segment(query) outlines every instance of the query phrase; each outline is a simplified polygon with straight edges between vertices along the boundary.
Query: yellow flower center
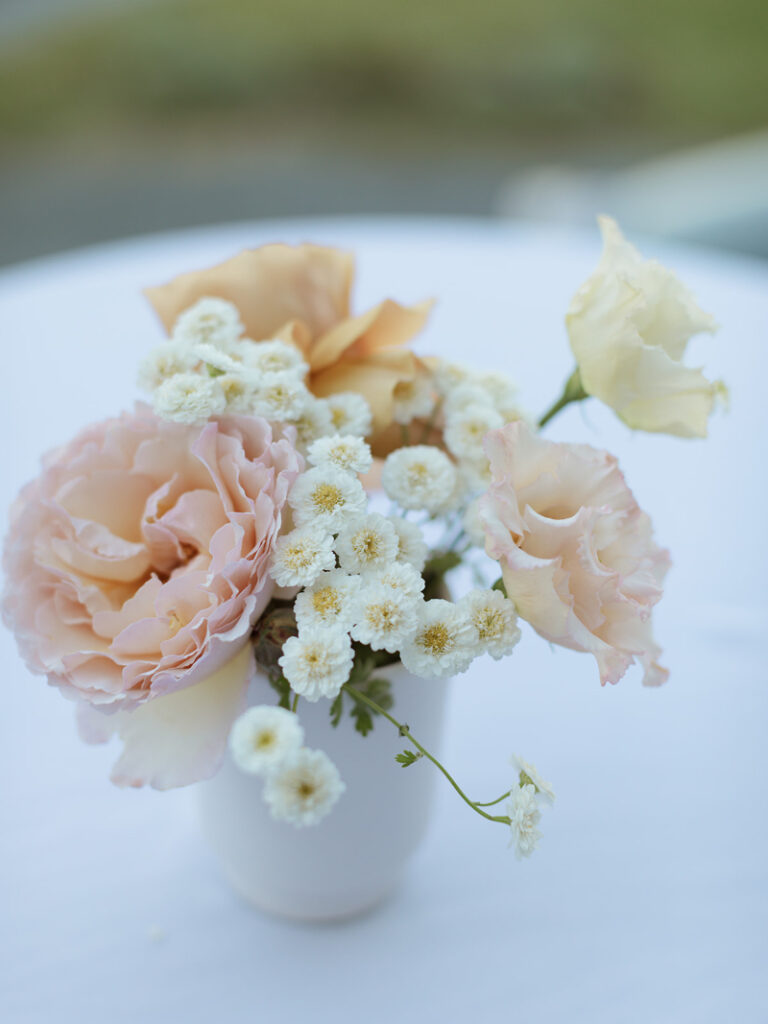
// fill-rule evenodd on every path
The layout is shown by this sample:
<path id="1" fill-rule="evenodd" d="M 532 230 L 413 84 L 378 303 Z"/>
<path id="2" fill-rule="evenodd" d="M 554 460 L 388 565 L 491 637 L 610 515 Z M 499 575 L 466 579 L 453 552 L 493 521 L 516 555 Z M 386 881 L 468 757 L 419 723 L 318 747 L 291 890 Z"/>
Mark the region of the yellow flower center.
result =
<path id="1" fill-rule="evenodd" d="M 314 610 L 319 616 L 324 617 L 330 614 L 337 615 L 341 612 L 341 600 L 338 592 L 333 586 L 326 586 L 316 591 L 312 596 L 312 605 Z"/>
<path id="2" fill-rule="evenodd" d="M 341 407 L 337 406 L 331 409 L 331 416 L 333 425 L 337 430 L 344 426 L 347 418 L 344 411 Z"/>
<path id="3" fill-rule="evenodd" d="M 344 504 L 344 497 L 341 491 L 337 486 L 326 483 L 322 483 L 312 493 L 311 500 L 313 505 L 317 511 L 333 511 Z"/>
<path id="4" fill-rule="evenodd" d="M 374 628 L 380 631 L 388 631 L 398 627 L 400 617 L 398 608 L 394 605 L 390 603 L 370 604 L 366 609 L 366 618 L 369 624 Z"/>
<path id="5" fill-rule="evenodd" d="M 428 627 L 420 633 L 417 639 L 418 643 L 433 655 L 439 655 L 445 653 L 451 649 L 453 645 L 453 641 L 450 632 L 445 624 L 441 623 L 437 623 Z"/>
<path id="6" fill-rule="evenodd" d="M 366 561 L 370 561 L 379 557 L 381 550 L 380 538 L 375 532 L 366 530 L 356 534 L 353 540 L 353 548 L 360 559 Z"/>
<path id="7" fill-rule="evenodd" d="M 314 550 L 305 542 L 300 542 L 288 548 L 285 555 L 285 559 L 287 564 L 291 569 L 296 570 L 303 569 L 310 565 L 314 556 Z"/>
<path id="8" fill-rule="evenodd" d="M 473 622 L 477 630 L 481 640 L 487 640 L 497 638 L 503 635 L 504 629 L 504 620 L 502 615 L 499 611 L 491 609 L 480 609 L 473 617 Z"/>
<path id="9" fill-rule="evenodd" d="M 275 736 L 273 732 L 266 729 L 257 734 L 254 745 L 256 750 L 267 750 L 275 745 Z"/>

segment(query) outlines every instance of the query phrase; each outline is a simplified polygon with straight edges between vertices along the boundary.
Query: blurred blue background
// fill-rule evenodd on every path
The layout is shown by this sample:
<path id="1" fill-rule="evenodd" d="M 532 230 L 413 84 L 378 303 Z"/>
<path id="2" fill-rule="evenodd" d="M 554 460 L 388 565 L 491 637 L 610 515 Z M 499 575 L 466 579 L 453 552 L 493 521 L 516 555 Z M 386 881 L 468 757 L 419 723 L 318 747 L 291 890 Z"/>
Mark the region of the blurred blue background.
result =
<path id="1" fill-rule="evenodd" d="M 286 0 L 0 0 L 0 262 L 7 263 L 92 242 L 170 228 L 257 217 L 374 213 L 460 214 L 587 223 L 599 209 L 615 214 L 628 230 L 768 255 L 768 8 L 764 0 L 648 0 L 640 6 L 627 0 L 439 0 L 375 2 Z"/>

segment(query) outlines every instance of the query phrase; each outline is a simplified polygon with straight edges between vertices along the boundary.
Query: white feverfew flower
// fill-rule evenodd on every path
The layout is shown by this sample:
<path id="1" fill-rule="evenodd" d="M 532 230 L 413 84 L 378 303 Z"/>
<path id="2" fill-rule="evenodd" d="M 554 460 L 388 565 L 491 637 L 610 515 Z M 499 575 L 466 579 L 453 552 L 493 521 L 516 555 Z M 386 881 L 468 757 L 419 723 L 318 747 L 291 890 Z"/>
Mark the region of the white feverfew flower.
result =
<path id="1" fill-rule="evenodd" d="M 335 765 L 323 751 L 302 748 L 284 761 L 268 775 L 264 790 L 264 797 L 275 820 L 287 822 L 299 827 L 317 824 L 329 813 L 346 788 Z"/>
<path id="2" fill-rule="evenodd" d="M 200 366 L 201 373 L 207 372 L 211 376 L 215 376 L 216 372 L 225 373 L 239 372 L 242 366 L 226 352 L 207 342 L 201 342 L 190 346 L 190 355 Z"/>
<path id="3" fill-rule="evenodd" d="M 467 382 L 471 376 L 471 372 L 465 365 L 440 359 L 432 368 L 433 381 L 439 393 L 443 398 L 447 398 L 453 390 Z"/>
<path id="4" fill-rule="evenodd" d="M 377 513 L 370 513 L 349 518 L 340 529 L 335 548 L 342 568 L 349 573 L 368 573 L 382 569 L 394 562 L 397 556 L 398 540 L 394 527 L 388 518 Z"/>
<path id="5" fill-rule="evenodd" d="M 303 379 L 309 369 L 299 350 L 292 345 L 278 339 L 258 342 L 243 338 L 238 347 L 238 354 L 246 366 L 262 374 L 269 374 L 287 372 L 297 375 Z"/>
<path id="6" fill-rule="evenodd" d="M 383 571 L 375 574 L 371 579 L 372 584 L 382 585 L 393 590 L 405 599 L 420 599 L 425 586 L 425 582 L 420 572 L 416 570 L 412 564 L 396 562 Z"/>
<path id="7" fill-rule="evenodd" d="M 444 436 L 447 447 L 457 458 L 471 460 L 484 456 L 482 444 L 483 439 L 488 432 L 503 426 L 503 419 L 496 409 L 489 405 L 472 404 L 467 406 L 461 411 L 447 415 Z"/>
<path id="8" fill-rule="evenodd" d="M 153 398 L 154 409 L 159 417 L 183 423 L 197 423 L 221 414 L 226 410 L 226 400 L 221 388 L 215 378 L 209 378 L 193 373 L 181 373 L 167 379 L 155 390 Z"/>
<path id="9" fill-rule="evenodd" d="M 236 372 L 221 374 L 215 378 L 217 384 L 224 394 L 227 412 L 234 415 L 254 415 L 257 382 L 253 374 L 241 368 Z"/>
<path id="10" fill-rule="evenodd" d="M 334 424 L 328 403 L 307 393 L 304 403 L 300 411 L 288 421 L 296 428 L 298 447 L 305 452 L 317 438 L 334 433 Z"/>
<path id="11" fill-rule="evenodd" d="M 453 495 L 456 484 L 456 470 L 449 458 L 436 447 L 423 445 L 399 448 L 386 457 L 382 473 L 382 485 L 386 495 L 405 509 L 422 509 L 428 512 L 437 512 Z"/>
<path id="12" fill-rule="evenodd" d="M 299 722 L 297 715 L 281 707 L 263 705 L 250 708 L 238 717 L 233 725 L 229 739 L 229 748 L 235 764 L 246 773 L 261 775 L 276 767 L 280 762 L 300 748 L 304 739 L 304 731 Z"/>
<path id="13" fill-rule="evenodd" d="M 361 581 L 359 576 L 349 575 L 341 570 L 331 570 L 320 574 L 314 584 L 304 590 L 295 598 L 294 611 L 300 632 L 315 626 L 335 626 L 345 630 L 351 627 L 354 616 L 355 601 L 360 589 Z"/>
<path id="14" fill-rule="evenodd" d="M 355 622 L 352 631 L 352 637 L 362 643 L 367 644 L 374 650 L 385 650 L 391 653 L 396 653 L 413 632 L 415 623 L 418 619 L 418 607 L 421 596 L 405 595 L 392 587 L 376 582 L 365 587 L 356 602 Z"/>
<path id="15" fill-rule="evenodd" d="M 261 375 L 254 383 L 253 406 L 255 414 L 272 421 L 291 422 L 302 414 L 309 395 L 300 375 L 290 370 Z"/>
<path id="16" fill-rule="evenodd" d="M 231 303 L 219 298 L 206 297 L 201 299 L 192 306 L 180 314 L 174 326 L 172 334 L 173 340 L 188 344 L 194 344 L 204 342 L 220 348 L 225 348 L 237 341 L 244 331 L 237 308 Z"/>
<path id="17" fill-rule="evenodd" d="M 424 373 L 418 373 L 411 381 L 401 381 L 396 384 L 393 394 L 393 421 L 405 425 L 410 423 L 413 419 L 428 417 L 433 411 L 435 404 L 435 399 L 433 387 L 430 376 Z"/>
<path id="18" fill-rule="evenodd" d="M 197 360 L 189 346 L 169 340 L 154 348 L 142 361 L 139 367 L 138 382 L 140 389 L 151 393 L 166 380 L 179 374 L 189 372 L 193 369 Z"/>
<path id="19" fill-rule="evenodd" d="M 443 404 L 443 411 L 446 419 L 454 415 L 461 413 L 470 406 L 477 405 L 488 408 L 494 408 L 494 403 L 487 392 L 470 377 L 450 392 L 446 397 Z"/>
<path id="20" fill-rule="evenodd" d="M 332 465 L 344 470 L 354 473 L 366 473 L 372 466 L 372 457 L 370 447 L 362 438 L 351 435 L 344 435 L 337 434 L 319 438 L 310 445 L 307 458 L 312 465 L 321 466 Z"/>
<path id="21" fill-rule="evenodd" d="M 298 477 L 291 490 L 288 499 L 298 525 L 311 523 L 337 533 L 349 518 L 363 513 L 367 504 L 366 493 L 357 477 L 334 466 L 323 466 L 310 469 Z"/>
<path id="22" fill-rule="evenodd" d="M 333 550 L 333 538 L 330 533 L 315 526 L 309 526 L 302 528 L 298 528 L 279 538 L 274 549 L 270 575 L 280 587 L 307 586 L 312 585 L 323 571 L 332 569 L 335 565 L 335 556 Z"/>
<path id="23" fill-rule="evenodd" d="M 507 814 L 510 819 L 510 825 L 512 833 L 510 844 L 514 844 L 516 856 L 519 859 L 530 856 L 541 838 L 541 834 L 536 827 L 540 821 L 541 813 L 536 798 L 536 789 L 531 783 L 520 787 L 515 787 L 507 804 Z"/>
<path id="24" fill-rule="evenodd" d="M 371 433 L 372 425 L 372 416 L 370 408 L 367 402 L 360 394 L 353 392 L 343 392 L 328 396 L 325 400 L 329 409 L 334 431 L 339 434 L 366 437 Z"/>
<path id="25" fill-rule="evenodd" d="M 517 623 L 517 617 L 514 604 L 498 590 L 473 589 L 460 602 L 475 631 L 477 649 L 478 653 L 489 653 L 496 661 L 510 654 L 519 641 L 521 636 Z"/>
<path id="26" fill-rule="evenodd" d="M 354 656 L 349 637 L 342 629 L 330 629 L 326 627 L 312 627 L 300 632 L 299 637 L 290 637 L 283 646 L 283 653 L 278 662 L 286 679 L 290 682 L 292 689 L 310 702 L 315 702 L 324 697 L 334 699 L 349 678 Z"/>
<path id="27" fill-rule="evenodd" d="M 459 674 L 467 669 L 474 656 L 474 630 L 462 608 L 450 602 L 436 599 L 422 603 L 416 628 L 409 640 L 400 648 L 401 659 L 406 669 L 414 675 L 427 678 L 441 678 Z"/>
<path id="28" fill-rule="evenodd" d="M 411 564 L 420 574 L 426 563 L 428 549 L 420 527 L 398 516 L 390 516 L 390 520 L 398 537 L 397 561 Z"/>
<path id="29" fill-rule="evenodd" d="M 518 783 L 521 788 L 531 784 L 534 788 L 537 796 L 542 798 L 547 804 L 553 805 L 555 798 L 555 794 L 552 785 L 543 780 L 535 766 L 514 754 L 511 762 L 518 775 Z"/>

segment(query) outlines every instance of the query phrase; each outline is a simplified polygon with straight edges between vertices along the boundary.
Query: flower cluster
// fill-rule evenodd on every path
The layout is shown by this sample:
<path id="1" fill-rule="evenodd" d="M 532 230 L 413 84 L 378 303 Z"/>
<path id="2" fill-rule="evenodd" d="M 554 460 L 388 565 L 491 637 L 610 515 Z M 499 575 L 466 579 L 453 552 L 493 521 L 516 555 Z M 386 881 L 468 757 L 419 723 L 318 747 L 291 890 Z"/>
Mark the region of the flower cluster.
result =
<path id="1" fill-rule="evenodd" d="M 317 398 L 307 387 L 308 365 L 296 345 L 277 338 L 254 340 L 246 338 L 236 306 L 222 299 L 205 296 L 180 315 L 168 340 L 156 347 L 141 365 L 139 385 L 151 393 L 155 412 L 162 418 L 183 423 L 199 423 L 213 417 L 231 414 L 256 416 L 295 429 L 299 449 L 303 451 L 316 439 L 330 435 L 368 435 L 373 420 L 365 399 L 354 393 L 340 393 L 326 399 Z"/>
<path id="2" fill-rule="evenodd" d="M 263 705 L 250 707 L 233 724 L 229 742 L 230 752 L 234 762 L 242 771 L 265 778 L 264 797 L 275 820 L 288 822 L 298 827 L 316 824 L 328 814 L 345 789 L 337 768 L 323 751 L 303 747 L 304 731 L 296 715 L 280 707 Z"/>
<path id="3" fill-rule="evenodd" d="M 682 363 L 689 337 L 716 325 L 673 274 L 639 255 L 610 220 L 603 218 L 604 253 L 596 271 L 574 296 L 565 322 L 576 365 L 562 393 L 537 421 L 524 413 L 511 377 L 435 358 L 418 358 L 406 345 L 426 320 L 429 304 L 406 307 L 388 299 L 359 316 L 350 313 L 351 257 L 320 246 L 267 246 L 147 292 L 169 334 L 142 362 L 139 381 L 153 403 L 88 428 L 46 459 L 42 474 L 19 495 L 5 547 L 3 613 L 29 666 L 76 701 L 81 734 L 94 743 L 118 734 L 125 746 L 112 776 L 117 785 L 173 787 L 211 776 L 228 750 L 239 768 L 264 779 L 264 797 L 276 820 L 313 825 L 329 813 L 345 787 L 327 753 L 305 747 L 300 701 L 327 702 L 330 725 L 370 732 L 376 719 L 394 726 L 408 746 L 395 758 L 404 769 L 428 759 L 478 815 L 509 828 L 518 857 L 529 856 L 539 840 L 540 807 L 555 796 L 530 763 L 515 758 L 516 784 L 494 802 L 473 801 L 397 715 L 397 693 L 381 672 L 400 663 L 414 678 L 443 679 L 464 673 L 477 657 L 506 658 L 520 641 L 519 618 L 552 644 L 593 655 L 601 683 L 615 683 L 637 662 L 646 685 L 660 685 L 667 677 L 651 625 L 670 561 L 611 454 L 588 446 L 547 440 L 541 431 L 565 407 L 593 396 L 609 405 L 630 428 L 688 437 L 705 435 L 710 412 L 725 388 Z M 277 701 L 243 710 L 255 665 Z"/>
<path id="4" fill-rule="evenodd" d="M 294 601 L 298 634 L 285 642 L 279 664 L 293 691 L 308 700 L 335 699 L 351 674 L 354 662 L 353 643 L 397 657 L 416 676 L 440 678 L 463 673 L 477 656 L 488 652 L 497 658 L 510 653 L 520 637 L 513 604 L 498 591 L 476 589 L 455 603 L 441 598 L 426 598 L 423 572 L 427 547 L 421 527 L 405 517 L 408 511 L 433 513 L 456 491 L 457 470 L 450 457 L 437 447 L 423 445 L 396 449 L 385 460 L 382 476 L 384 491 L 400 505 L 400 512 L 388 516 L 368 509 L 368 497 L 357 475 L 371 467 L 371 452 L 361 437 L 337 435 L 318 439 L 310 446 L 307 457 L 311 466 L 295 483 L 288 498 L 296 528 L 280 537 L 275 547 L 271 573 L 278 586 L 303 588 Z"/>

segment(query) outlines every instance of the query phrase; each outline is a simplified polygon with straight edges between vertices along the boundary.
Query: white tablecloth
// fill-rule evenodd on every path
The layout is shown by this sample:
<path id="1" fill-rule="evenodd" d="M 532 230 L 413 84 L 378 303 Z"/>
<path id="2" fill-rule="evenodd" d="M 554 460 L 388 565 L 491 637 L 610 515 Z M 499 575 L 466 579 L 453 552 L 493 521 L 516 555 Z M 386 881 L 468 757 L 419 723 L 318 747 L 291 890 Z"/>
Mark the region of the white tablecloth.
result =
<path id="1" fill-rule="evenodd" d="M 557 806 L 544 817 L 545 838 L 532 860 L 516 863 L 501 831 L 471 814 L 445 786 L 434 825 L 398 897 L 368 917 L 344 925 L 307 927 L 264 918 L 231 894 L 197 831 L 194 791 L 119 791 L 107 781 L 114 749 L 84 747 L 76 739 L 70 705 L 22 667 L 10 635 L 2 632 L 3 710 L 0 727 L 1 829 L 0 1020 L 10 1022 L 278 1022 L 545 1021 L 662 1024 L 768 1021 L 764 976 L 766 945 L 766 624 L 766 442 L 768 374 L 768 270 L 763 264 L 656 246 L 645 247 L 676 267 L 723 327 L 715 339 L 697 343 L 694 354 L 731 385 L 732 412 L 714 418 L 707 443 L 631 434 L 597 403 L 569 410 L 552 425 L 551 437 L 581 439 L 616 451 L 639 500 L 652 513 L 658 538 L 673 550 L 675 567 L 655 619 L 672 677 L 661 691 L 643 690 L 634 672 L 615 687 L 600 689 L 592 659 L 549 647 L 529 631 L 511 661 L 480 663 L 456 684 L 445 759 L 471 793 L 495 795 L 505 784 L 512 750 L 534 761 L 557 788 Z M 440 302 L 419 349 L 506 367 L 519 378 L 527 406 L 540 411 L 572 368 L 562 322 L 567 301 L 599 256 L 598 238 L 467 221 L 330 222 L 242 225 L 141 239 L 39 261 L 0 274 L 4 458 L 0 502 L 6 508 L 20 485 L 35 473 L 39 453 L 133 401 L 136 361 L 161 335 L 139 288 L 263 242 L 313 240 L 355 248 L 359 257 L 358 310 L 388 294 L 405 301 L 436 295 Z"/>

